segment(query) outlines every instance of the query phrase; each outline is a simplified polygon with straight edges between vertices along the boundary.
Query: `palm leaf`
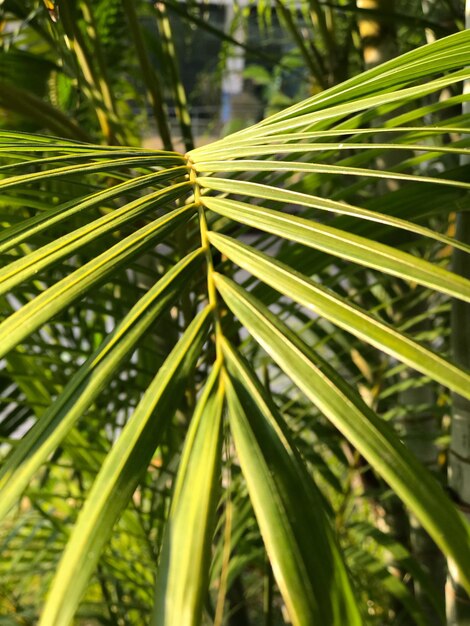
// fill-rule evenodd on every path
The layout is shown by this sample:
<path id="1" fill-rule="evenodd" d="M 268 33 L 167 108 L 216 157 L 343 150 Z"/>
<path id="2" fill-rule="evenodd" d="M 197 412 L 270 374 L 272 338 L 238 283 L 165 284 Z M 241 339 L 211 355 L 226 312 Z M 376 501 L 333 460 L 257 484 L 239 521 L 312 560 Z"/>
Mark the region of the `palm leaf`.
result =
<path id="1" fill-rule="evenodd" d="M 301 625 L 316 623 L 341 623 L 345 620 L 352 624 L 360 624 L 361 620 L 341 558 L 322 510 L 322 497 L 306 473 L 298 456 L 274 407 L 267 403 L 256 380 L 229 345 L 223 343 L 230 376 L 227 386 L 227 396 L 231 428 L 236 449 L 265 544 L 272 564 L 274 573 L 294 624 Z M 311 542 L 312 533 L 320 539 L 314 547 Z"/>
<path id="2" fill-rule="evenodd" d="M 221 420 L 224 397 L 223 386 L 220 376 L 220 362 L 214 367 L 199 401 L 187 435 L 178 472 L 163 544 L 157 581 L 155 610 L 153 616 L 154 623 L 160 625 L 177 623 L 186 626 L 199 623 L 204 595 L 206 591 L 209 570 L 211 537 L 214 524 L 218 475 L 221 457 Z M 188 533 L 188 527 L 193 531 Z"/>
<path id="3" fill-rule="evenodd" d="M 90 576 L 115 522 L 126 507 L 142 475 L 149 463 L 172 414 L 180 400 L 179 393 L 197 358 L 205 337 L 209 310 L 205 310 L 196 317 L 152 381 L 130 420 L 103 464 L 70 539 L 53 583 L 50 594 L 41 619 L 42 624 L 52 625 L 70 622 Z"/>
<path id="4" fill-rule="evenodd" d="M 366 358 L 381 359 L 366 344 L 377 347 L 461 394 L 468 395 L 468 374 L 385 320 L 403 281 L 464 300 L 470 299 L 470 282 L 447 269 L 446 247 L 433 261 L 435 242 L 468 252 L 468 247 L 438 229 L 456 202 L 466 203 L 468 174 L 451 166 L 437 175 L 422 170 L 440 153 L 451 159 L 467 152 L 467 142 L 454 141 L 440 149 L 445 132 L 465 130 L 462 118 L 432 127 L 425 118 L 435 110 L 424 97 L 468 79 L 469 32 L 435 42 L 323 92 L 246 129 L 184 155 L 173 152 L 98 147 L 69 140 L 2 132 L 0 148 L 5 161 L 0 183 L 2 218 L 8 226 L 0 238 L 5 264 L 0 273 L 5 318 L 0 325 L 1 350 L 14 401 L 30 407 L 38 422 L 19 442 L 8 439 L 13 421 L 4 429 L 11 450 L 2 467 L 2 516 L 25 494 L 41 508 L 55 550 L 56 530 L 75 522 L 42 614 L 43 625 L 69 624 L 90 584 L 88 597 L 109 598 L 106 583 L 115 586 L 112 564 L 118 539 L 115 524 L 121 515 L 123 534 L 137 552 L 154 561 L 161 546 L 155 606 L 136 580 L 125 582 L 145 614 L 160 622 L 198 624 L 209 577 L 211 541 L 218 543 L 222 590 L 241 570 L 240 562 L 254 563 L 265 546 L 281 594 L 294 624 L 361 623 L 361 616 L 331 522 L 335 498 L 329 495 L 343 483 L 333 471 L 311 469 L 332 457 L 342 464 L 338 431 L 389 484 L 458 567 L 469 590 L 469 528 L 434 479 L 405 448 L 392 429 L 361 398 L 354 385 L 367 377 Z M 240 469 L 236 484 L 245 482 L 259 528 L 254 558 L 220 546 L 221 510 L 216 510 L 215 491 L 220 463 L 230 465 L 220 450 L 223 392 L 228 404 L 227 442 Z M 373 159 L 391 149 L 386 140 L 375 145 L 369 124 L 386 113 L 390 144 L 405 148 L 406 155 L 392 170 L 376 170 Z M 114 134 L 113 106 L 99 85 L 100 60 L 87 81 L 91 101 L 99 100 L 100 122 Z M 153 98 L 158 95 L 143 45 L 138 56 Z M 394 369 L 379 394 L 382 399 L 401 390 Z M 275 381 L 263 390 L 253 369 L 263 368 Z M 129 2 L 124 3 L 135 40 L 141 31 Z M 29 359 L 49 364 L 47 374 L 26 367 Z M 152 485 L 150 466 L 158 461 L 162 484 Z M 324 438 L 323 452 L 308 453 L 311 442 Z M 415 610 L 402 586 L 387 584 Z M 402 188 L 393 194 L 385 190 L 389 180 L 400 181 Z M 53 493 L 69 476 L 71 493 Z M 191 535 L 183 527 L 189 518 L 198 526 Z M 193 274 L 204 255 L 206 273 Z M 142 578 L 151 585 L 154 571 L 144 570 Z M 361 340 L 352 344 L 342 329 Z M 297 431 L 297 417 L 309 433 Z M 237 527 L 237 547 L 244 545 Z M 35 406 L 52 399 L 49 408 Z M 68 19 L 70 33 L 78 27 Z"/>

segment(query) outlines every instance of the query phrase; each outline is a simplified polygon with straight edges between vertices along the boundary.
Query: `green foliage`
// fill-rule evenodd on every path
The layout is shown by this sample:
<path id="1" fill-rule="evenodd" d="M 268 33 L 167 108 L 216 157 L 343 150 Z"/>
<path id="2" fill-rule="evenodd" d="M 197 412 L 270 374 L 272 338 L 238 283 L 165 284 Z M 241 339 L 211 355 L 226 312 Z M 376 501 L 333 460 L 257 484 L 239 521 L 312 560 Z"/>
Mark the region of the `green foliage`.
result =
<path id="1" fill-rule="evenodd" d="M 404 390 L 433 382 L 445 414 L 450 390 L 470 398 L 470 374 L 451 362 L 447 350 L 449 296 L 469 302 L 470 282 L 449 269 L 450 248 L 470 252 L 449 230 L 455 210 L 468 210 L 468 171 L 458 165 L 458 157 L 469 155 L 468 120 L 451 108 L 470 97 L 461 93 L 462 82 L 469 79 L 470 33 L 456 33 L 322 91 L 241 131 L 186 152 L 125 146 L 137 140 L 110 86 L 122 84 L 122 75 L 109 78 L 109 57 L 138 66 L 163 139 L 168 127 L 159 75 L 154 69 L 140 16 L 127 1 L 94 4 L 84 1 L 73 4 L 81 19 L 68 21 L 64 2 L 58 27 L 33 3 L 28 7 L 35 32 L 62 42 L 64 65 L 55 72 L 84 91 L 76 118 L 70 98 L 47 96 L 34 122 L 64 138 L 8 130 L 0 132 L 1 294 L 0 347 L 2 359 L 0 543 L 2 550 L 0 616 L 9 622 L 62 626 L 73 623 L 182 625 L 216 623 L 244 609 L 252 623 L 281 624 L 283 609 L 295 626 L 394 623 L 397 602 L 416 624 L 426 624 L 420 605 L 407 586 L 386 567 L 392 558 L 419 583 L 438 614 L 443 612 L 430 579 L 405 545 L 374 526 L 379 510 L 390 502 L 392 489 L 457 568 L 470 591 L 470 529 L 436 479 L 417 460 L 388 421 L 410 408 L 398 405 Z M 113 23 L 120 34 L 125 21 L 139 46 L 136 57 L 115 48 Z M 181 132 L 188 132 L 184 94 L 178 101 Z M 176 65 L 170 75 L 174 94 L 180 85 Z M 105 142 L 83 141 L 83 129 Z M 19 19 L 20 8 L 9 2 L 7 9 Z M 67 49 L 61 28 L 76 42 Z M 294 31 L 297 13 L 285 16 Z M 446 101 L 437 99 L 444 88 L 452 94 Z M 393 165 L 377 166 L 392 153 Z M 431 318 L 424 333 L 422 316 Z M 320 52 L 329 53 L 325 37 Z M 85 19 L 93 8 L 95 22 Z M 240 609 L 240 587 L 246 595 Z"/>

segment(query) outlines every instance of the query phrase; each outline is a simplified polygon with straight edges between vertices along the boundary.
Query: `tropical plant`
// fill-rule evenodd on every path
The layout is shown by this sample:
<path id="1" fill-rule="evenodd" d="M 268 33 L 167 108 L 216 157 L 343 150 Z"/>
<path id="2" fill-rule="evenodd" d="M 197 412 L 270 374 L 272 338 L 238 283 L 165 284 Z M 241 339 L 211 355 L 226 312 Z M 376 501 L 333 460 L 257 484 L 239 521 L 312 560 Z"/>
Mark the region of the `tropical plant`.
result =
<path id="1" fill-rule="evenodd" d="M 74 614 L 103 623 L 198 624 L 203 618 L 221 625 L 224 612 L 236 614 L 235 585 L 266 585 L 265 623 L 284 605 L 293 624 L 355 624 L 382 619 L 365 602 L 367 586 L 381 567 L 381 553 L 387 549 L 426 587 L 430 582 L 406 553 L 371 527 L 369 503 L 358 496 L 352 480 L 371 472 L 389 485 L 460 571 L 463 585 L 470 591 L 470 529 L 434 477 L 416 459 L 378 412 L 377 402 L 401 391 L 411 377 L 402 375 L 408 367 L 465 398 L 470 397 L 470 374 L 416 339 L 391 321 L 390 304 L 401 299 L 412 313 L 407 326 L 420 322 L 416 306 L 425 288 L 438 315 L 445 316 L 449 304 L 439 294 L 469 302 L 470 281 L 446 269 L 451 247 L 467 254 L 470 246 L 444 232 L 455 209 L 468 210 L 468 172 L 456 159 L 468 154 L 467 119 L 459 114 L 433 124 L 430 117 L 468 99 L 457 87 L 469 77 L 470 34 L 464 31 L 425 46 L 320 93 L 249 128 L 187 153 L 95 144 L 13 131 L 1 132 L 2 170 L 0 251 L 6 262 L 0 272 L 3 318 L 0 328 L 3 368 L 1 382 L 8 405 L 1 424 L 6 456 L 0 471 L 4 596 L 12 620 L 61 626 L 72 621 Z M 399 597 L 417 623 L 426 623 L 404 584 L 384 573 L 383 586 Z M 403 157 L 390 171 L 376 168 L 377 158 L 397 149 Z M 375 181 L 400 180 L 397 191 L 380 191 Z M 394 359 L 394 371 L 373 367 L 385 354 Z M 427 98 L 446 87 L 455 92 L 441 103 Z M 376 119 L 385 120 L 381 144 L 374 140 Z M 134 568 L 120 568 L 123 557 L 134 562 Z"/>

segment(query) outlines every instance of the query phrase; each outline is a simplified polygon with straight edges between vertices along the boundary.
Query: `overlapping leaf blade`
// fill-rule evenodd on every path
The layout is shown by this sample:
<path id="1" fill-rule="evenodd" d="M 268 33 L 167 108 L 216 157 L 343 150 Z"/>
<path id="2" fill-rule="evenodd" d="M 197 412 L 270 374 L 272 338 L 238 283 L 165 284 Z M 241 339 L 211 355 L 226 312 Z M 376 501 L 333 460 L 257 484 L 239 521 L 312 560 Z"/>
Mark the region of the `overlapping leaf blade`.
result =
<path id="1" fill-rule="evenodd" d="M 134 201 L 77 229 L 72 231 L 50 243 L 11 263 L 0 270 L 0 295 L 4 294 L 64 257 L 70 256 L 78 251 L 90 242 L 96 241 L 100 236 L 118 229 L 142 215 L 163 206 L 164 207 L 188 192 L 188 183 L 179 183 L 153 193 L 149 193 L 145 197 Z"/>
<path id="2" fill-rule="evenodd" d="M 214 515 L 217 502 L 217 486 L 221 461 L 221 423 L 224 395 L 219 362 L 215 364 L 200 398 L 187 434 L 178 472 L 159 563 L 153 623 L 157 626 L 170 626 L 175 623 L 184 626 L 195 626 L 200 623 L 203 598 L 206 593 L 211 553 L 210 549 L 214 523 Z"/>
<path id="3" fill-rule="evenodd" d="M 155 243 L 176 227 L 191 217 L 190 207 L 183 205 L 143 227 L 58 282 L 7 318 L 0 326 L 0 354 L 3 355 L 79 296 L 95 285 L 101 284 L 110 273 L 114 271 L 127 260 L 136 256 L 151 245 Z"/>
<path id="4" fill-rule="evenodd" d="M 467 279 L 426 261 L 367 238 L 354 235 L 314 221 L 261 207 L 224 199 L 205 197 L 203 201 L 207 207 L 225 216 L 276 235 L 363 265 L 430 287 L 466 301 L 470 300 L 470 283 Z M 231 182 L 230 188 L 235 190 L 238 182 Z M 279 190 L 273 189 L 272 196 Z"/>
<path id="5" fill-rule="evenodd" d="M 249 247 L 223 235 L 210 232 L 210 241 L 224 254 L 238 265 L 247 270 L 275 289 L 333 322 L 362 339 L 380 348 L 464 396 L 470 397 L 470 376 L 451 363 L 445 360 L 399 332 L 348 303 L 332 292 L 328 291 L 289 267 Z"/>
<path id="6" fill-rule="evenodd" d="M 38 423 L 20 442 L 0 470 L 0 487 L 2 494 L 0 502 L 0 518 L 3 518 L 13 504 L 19 499 L 35 472 L 61 442 L 74 423 L 94 400 L 112 376 L 123 359 L 134 349 L 139 338 L 178 295 L 199 264 L 202 251 L 198 250 L 179 262 L 132 308 L 113 332 L 84 364 L 70 381 L 62 393 L 41 417 Z"/>
<path id="7" fill-rule="evenodd" d="M 51 209 L 44 210 L 30 218 L 23 220 L 19 223 L 4 230 L 0 235 L 0 252 L 3 252 L 31 237 L 83 211 L 94 207 L 106 201 L 122 197 L 128 192 L 134 192 L 151 185 L 163 184 L 177 175 L 182 173 L 186 168 L 179 166 L 136 177 L 114 186 L 110 189 L 105 189 L 90 195 L 81 201 L 75 200 Z M 12 202 L 14 195 L 7 201 Z"/>
<path id="8" fill-rule="evenodd" d="M 406 504 L 444 552 L 454 559 L 461 571 L 464 584 L 470 590 L 470 530 L 468 524 L 461 518 L 436 481 L 420 464 L 398 439 L 392 429 L 369 409 L 356 393 L 324 362 L 315 354 L 279 320 L 251 296 L 227 278 L 217 274 L 216 284 L 228 306 L 270 356 L 383 477 Z"/>
<path id="9" fill-rule="evenodd" d="M 103 463 L 68 543 L 57 572 L 40 622 L 41 626 L 63 626 L 71 621 L 88 581 L 99 559 L 100 553 L 111 533 L 115 522 L 128 505 L 131 497 L 151 459 L 174 412 L 181 400 L 181 392 L 184 388 L 188 375 L 193 368 L 206 337 L 211 310 L 206 307 L 191 323 L 150 384 L 131 418 Z"/>
<path id="10" fill-rule="evenodd" d="M 227 360 L 229 376 L 226 385 L 230 424 L 236 450 L 275 576 L 289 611 L 292 622 L 297 626 L 306 626 L 317 623 L 358 624 L 362 623 L 340 554 L 324 511 L 322 496 L 306 472 L 273 405 L 267 401 L 254 376 L 226 341 L 223 349 Z M 312 535 L 317 538 L 312 544 Z"/>

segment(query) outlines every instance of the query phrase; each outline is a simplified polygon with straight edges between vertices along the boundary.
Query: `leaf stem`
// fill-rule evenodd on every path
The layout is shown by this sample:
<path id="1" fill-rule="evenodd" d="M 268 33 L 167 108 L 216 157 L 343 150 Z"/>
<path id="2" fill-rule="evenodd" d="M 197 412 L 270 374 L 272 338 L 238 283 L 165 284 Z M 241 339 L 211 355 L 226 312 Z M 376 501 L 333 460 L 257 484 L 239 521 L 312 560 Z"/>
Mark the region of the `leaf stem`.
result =
<path id="1" fill-rule="evenodd" d="M 214 313 L 216 360 L 218 361 L 223 359 L 223 353 L 220 340 L 222 336 L 220 313 L 218 305 L 218 301 L 217 292 L 214 280 L 214 266 L 208 234 L 209 230 L 205 212 L 205 208 L 201 199 L 201 192 L 200 187 L 197 181 L 198 174 L 194 164 L 190 158 L 186 155 L 189 171 L 189 180 L 193 186 L 194 194 L 194 203 L 198 209 L 200 231 L 201 245 L 205 252 L 207 271 L 207 294 L 209 305 L 212 309 Z"/>

